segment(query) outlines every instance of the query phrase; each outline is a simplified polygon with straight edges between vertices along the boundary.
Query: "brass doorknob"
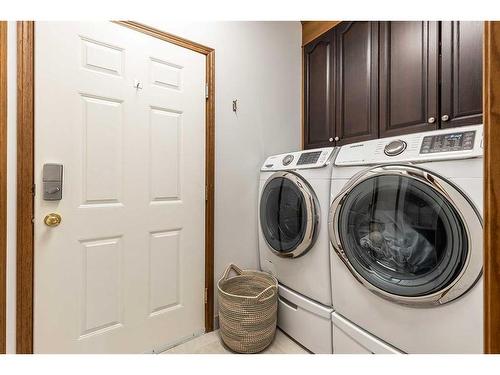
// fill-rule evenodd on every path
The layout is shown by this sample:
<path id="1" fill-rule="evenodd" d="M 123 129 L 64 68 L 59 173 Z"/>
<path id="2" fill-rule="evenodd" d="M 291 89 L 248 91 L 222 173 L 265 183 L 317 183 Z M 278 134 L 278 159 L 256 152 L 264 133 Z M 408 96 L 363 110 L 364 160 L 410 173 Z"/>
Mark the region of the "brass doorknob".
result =
<path id="1" fill-rule="evenodd" d="M 47 215 L 46 215 L 44 219 L 44 223 L 48 226 L 50 227 L 54 227 L 58 226 L 61 222 L 62 219 L 60 215 L 56 213 L 51 213 Z"/>

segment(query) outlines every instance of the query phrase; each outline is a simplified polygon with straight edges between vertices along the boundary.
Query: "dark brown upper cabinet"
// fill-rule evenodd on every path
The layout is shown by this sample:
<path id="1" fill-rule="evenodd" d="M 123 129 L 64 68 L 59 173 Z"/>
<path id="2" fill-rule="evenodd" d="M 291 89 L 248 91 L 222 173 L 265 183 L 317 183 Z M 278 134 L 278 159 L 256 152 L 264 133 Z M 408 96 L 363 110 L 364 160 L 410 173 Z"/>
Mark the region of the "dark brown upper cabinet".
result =
<path id="1" fill-rule="evenodd" d="M 334 80 L 334 63 L 333 59 L 334 53 L 334 31 L 333 29 L 304 47 L 304 106 L 304 148 L 311 148 L 322 147 L 333 145 L 334 141 L 334 91 L 332 87 Z"/>
<path id="2" fill-rule="evenodd" d="M 380 22 L 380 113 L 379 117 L 380 125 L 380 137 L 386 137 L 429 130 L 437 129 L 439 124 L 438 97 L 439 83 L 438 79 L 439 57 L 438 51 L 439 43 L 439 37 L 438 22 Z"/>
<path id="3" fill-rule="evenodd" d="M 378 28 L 378 22 L 344 22 L 335 28 L 336 32 L 336 48 L 335 59 L 336 65 L 335 100 L 335 144 L 340 145 L 373 139 L 378 137 Z"/>
<path id="4" fill-rule="evenodd" d="M 441 127 L 452 127 L 482 123 L 482 66 L 483 22 L 461 22 L 441 22 L 441 29 L 441 109 L 440 113 Z"/>
<path id="5" fill-rule="evenodd" d="M 456 126 L 478 124 L 482 123 L 482 52 L 483 22 L 461 22 L 395 21 L 391 22 L 343 22 L 304 47 L 304 148 L 311 148 L 346 144 L 381 137 L 386 137 Z"/>

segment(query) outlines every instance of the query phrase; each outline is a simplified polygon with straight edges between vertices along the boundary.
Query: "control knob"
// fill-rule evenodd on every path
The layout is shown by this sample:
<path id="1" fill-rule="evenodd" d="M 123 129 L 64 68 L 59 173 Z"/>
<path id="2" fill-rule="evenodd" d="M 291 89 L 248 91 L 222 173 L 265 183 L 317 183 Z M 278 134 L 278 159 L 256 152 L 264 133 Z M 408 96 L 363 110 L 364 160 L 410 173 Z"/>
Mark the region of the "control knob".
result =
<path id="1" fill-rule="evenodd" d="M 282 162 L 284 166 L 287 166 L 288 165 L 293 161 L 294 157 L 293 155 L 289 154 L 290 155 L 287 155 L 283 158 Z"/>
<path id="2" fill-rule="evenodd" d="M 384 153 L 388 156 L 396 156 L 400 154 L 405 150 L 407 146 L 406 142 L 405 142 L 401 140 L 394 140 L 386 145 L 384 149 Z"/>

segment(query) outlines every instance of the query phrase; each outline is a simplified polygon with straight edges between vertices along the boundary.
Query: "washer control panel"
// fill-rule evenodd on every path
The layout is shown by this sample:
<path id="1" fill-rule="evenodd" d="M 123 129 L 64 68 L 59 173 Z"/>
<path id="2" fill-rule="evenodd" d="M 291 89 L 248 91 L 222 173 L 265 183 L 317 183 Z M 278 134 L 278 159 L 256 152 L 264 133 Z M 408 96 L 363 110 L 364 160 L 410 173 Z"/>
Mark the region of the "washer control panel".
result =
<path id="1" fill-rule="evenodd" d="M 317 149 L 312 150 L 302 151 L 272 156 L 268 157 L 261 169 L 263 171 L 289 170 L 298 169 L 319 168 L 327 165 L 330 161 L 331 157 L 336 149 L 332 147 L 327 148 Z"/>
<path id="2" fill-rule="evenodd" d="M 424 154 L 445 152 L 473 150 L 476 131 L 467 131 L 465 132 L 458 132 L 438 135 L 426 136 L 423 139 L 420 150 L 420 154 Z"/>

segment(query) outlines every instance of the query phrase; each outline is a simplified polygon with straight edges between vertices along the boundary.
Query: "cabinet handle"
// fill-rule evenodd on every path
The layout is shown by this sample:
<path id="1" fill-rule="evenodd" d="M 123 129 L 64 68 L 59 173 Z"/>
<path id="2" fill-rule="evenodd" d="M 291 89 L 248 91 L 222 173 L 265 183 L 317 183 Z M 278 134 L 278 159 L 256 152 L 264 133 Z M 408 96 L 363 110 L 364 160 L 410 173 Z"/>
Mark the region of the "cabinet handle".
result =
<path id="1" fill-rule="evenodd" d="M 431 124 L 432 124 L 436 121 L 435 117 L 431 117 L 428 119 L 428 123 Z"/>
<path id="2" fill-rule="evenodd" d="M 338 142 L 340 139 L 337 135 L 334 139 L 334 140 Z"/>
<path id="3" fill-rule="evenodd" d="M 333 142 L 334 139 L 333 138 L 329 138 L 329 142 Z"/>
<path id="4" fill-rule="evenodd" d="M 445 122 L 449 120 L 449 116 L 447 115 L 443 115 L 441 118 L 441 120 Z"/>

